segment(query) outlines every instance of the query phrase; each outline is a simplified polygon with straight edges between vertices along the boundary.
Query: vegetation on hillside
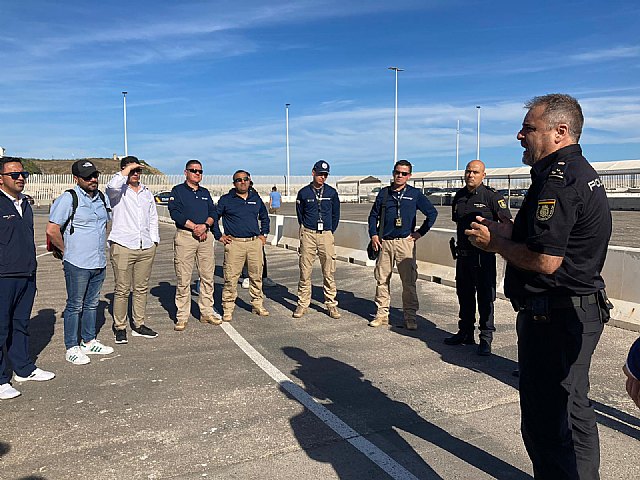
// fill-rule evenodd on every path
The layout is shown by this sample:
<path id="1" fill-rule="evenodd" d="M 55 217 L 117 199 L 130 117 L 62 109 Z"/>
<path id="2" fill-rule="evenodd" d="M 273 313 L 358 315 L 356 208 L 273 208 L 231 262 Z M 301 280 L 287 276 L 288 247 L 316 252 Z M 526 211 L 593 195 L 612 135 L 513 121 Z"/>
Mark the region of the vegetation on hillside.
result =
<path id="1" fill-rule="evenodd" d="M 93 158 L 64 160 L 54 159 L 49 160 L 29 158 L 23 158 L 22 160 L 26 170 L 31 173 L 54 174 L 66 174 L 71 173 L 71 167 L 74 162 L 78 160 L 88 160 L 94 163 L 100 172 L 106 175 L 112 174 L 120 170 L 120 165 L 119 160 L 115 160 L 111 158 Z M 163 172 L 151 166 L 142 159 L 140 164 L 144 165 L 144 173 L 151 174 L 162 174 Z"/>

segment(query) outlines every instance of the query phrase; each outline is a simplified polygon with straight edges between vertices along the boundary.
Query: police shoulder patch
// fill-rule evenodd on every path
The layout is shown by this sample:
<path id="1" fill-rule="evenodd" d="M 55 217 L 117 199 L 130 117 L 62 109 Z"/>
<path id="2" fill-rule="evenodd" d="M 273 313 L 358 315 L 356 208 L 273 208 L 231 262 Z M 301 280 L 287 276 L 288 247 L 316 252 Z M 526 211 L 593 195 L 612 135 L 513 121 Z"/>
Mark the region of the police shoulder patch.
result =
<path id="1" fill-rule="evenodd" d="M 498 202 L 498 206 L 503 209 L 506 209 L 507 207 L 506 203 L 504 199 L 499 199 Z"/>
<path id="2" fill-rule="evenodd" d="M 545 199 L 543 200 L 539 200 L 536 212 L 536 219 L 540 221 L 546 221 L 550 219 L 553 215 L 555 210 L 556 203 L 556 199 Z"/>

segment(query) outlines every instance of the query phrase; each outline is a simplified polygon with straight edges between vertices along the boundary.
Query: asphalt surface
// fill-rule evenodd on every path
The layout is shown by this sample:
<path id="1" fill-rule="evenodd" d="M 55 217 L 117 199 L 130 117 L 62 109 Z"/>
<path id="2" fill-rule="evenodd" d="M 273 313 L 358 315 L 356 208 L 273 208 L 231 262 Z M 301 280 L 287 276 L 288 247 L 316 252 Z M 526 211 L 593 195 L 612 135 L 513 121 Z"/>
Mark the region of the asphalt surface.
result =
<path id="1" fill-rule="evenodd" d="M 184 332 L 174 332 L 172 226 L 162 224 L 160 245 L 152 273 L 147 324 L 160 333 L 156 340 L 130 336 L 128 345 L 114 345 L 111 329 L 112 272 L 108 270 L 99 308 L 100 340 L 115 347 L 114 355 L 92 358 L 91 365 L 74 366 L 64 360 L 62 313 L 66 296 L 61 264 L 39 247 L 38 293 L 31 323 L 31 348 L 39 366 L 57 373 L 52 382 L 19 384 L 22 397 L 0 402 L 0 479 L 157 479 L 161 478 L 272 479 L 442 479 L 530 479 L 531 467 L 520 437 L 517 379 L 510 374 L 517 365 L 513 310 L 505 300 L 496 301 L 497 332 L 492 357 L 479 357 L 472 346 L 447 347 L 442 340 L 457 327 L 457 306 L 454 288 L 418 280 L 420 307 L 417 333 L 401 329 L 400 281 L 393 275 L 392 328 L 368 328 L 367 323 L 374 313 L 372 268 L 338 262 L 336 276 L 342 320 L 330 319 L 323 310 L 319 266 L 315 267 L 312 309 L 301 319 L 292 319 L 298 273 L 296 252 L 268 246 L 269 274 L 279 285 L 265 290 L 271 317 L 261 318 L 250 313 L 248 290 L 241 290 L 233 322 L 222 327 L 201 324 L 193 318 Z M 592 395 L 597 407 L 601 439 L 603 479 L 631 479 L 640 477 L 640 412 L 626 396 L 621 368 L 628 348 L 637 334 L 608 326 L 593 359 Z M 220 304 L 222 249 L 216 248 L 216 305 Z M 46 216 L 36 215 L 37 243 L 43 245 Z"/>

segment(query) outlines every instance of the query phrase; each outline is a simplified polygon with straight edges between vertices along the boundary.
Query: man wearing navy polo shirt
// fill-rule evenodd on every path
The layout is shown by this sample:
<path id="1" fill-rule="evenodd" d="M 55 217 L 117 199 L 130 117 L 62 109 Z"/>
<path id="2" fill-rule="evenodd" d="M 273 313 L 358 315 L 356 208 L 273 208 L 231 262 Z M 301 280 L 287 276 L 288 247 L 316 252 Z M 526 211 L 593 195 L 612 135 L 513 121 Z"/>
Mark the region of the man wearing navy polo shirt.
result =
<path id="1" fill-rule="evenodd" d="M 300 245 L 299 262 L 300 274 L 298 286 L 298 304 L 293 314 L 293 318 L 301 318 L 306 312 L 310 304 L 312 284 L 311 279 L 314 259 L 319 256 L 323 277 L 323 290 L 328 315 L 333 318 L 338 319 L 342 317 L 337 308 L 337 291 L 334 277 L 336 266 L 336 257 L 334 239 L 333 235 L 338 226 L 340 214 L 340 203 L 337 191 L 325 182 L 329 174 L 330 166 L 325 160 L 317 161 L 312 170 L 313 181 L 298 192 L 296 203 L 296 210 L 298 222 L 300 226 Z"/>
<path id="2" fill-rule="evenodd" d="M 66 351 L 65 359 L 76 366 L 90 363 L 89 354 L 113 354 L 113 348 L 102 344 L 96 337 L 96 318 L 101 288 L 105 279 L 106 265 L 106 225 L 110 219 L 108 199 L 98 191 L 100 173 L 92 162 L 85 160 L 78 160 L 72 166 L 72 174 L 77 184 L 73 190 L 78 203 L 74 211 L 74 194 L 68 191 L 56 199 L 52 205 L 46 232 L 52 243 L 63 252 L 63 264 L 67 294 L 67 300 L 64 312 L 64 339 Z M 81 342 L 78 346 L 78 329 L 81 325 Z M 66 224 L 63 237 L 59 228 Z"/>
<path id="3" fill-rule="evenodd" d="M 629 352 L 626 364 L 622 369 L 627 377 L 626 386 L 627 393 L 637 406 L 640 408 L 640 338 L 638 338 L 632 346 Z"/>
<path id="4" fill-rule="evenodd" d="M 262 316 L 268 316 L 269 312 L 264 308 L 263 303 L 264 296 L 262 291 L 263 247 L 266 243 L 266 237 L 269 232 L 270 222 L 266 206 L 255 190 L 250 188 L 251 180 L 249 173 L 243 170 L 237 170 L 233 176 L 234 188 L 220 198 L 217 208 L 218 217 L 222 220 L 225 235 L 219 235 L 219 229 L 215 235 L 224 245 L 224 286 L 222 294 L 223 310 L 223 321 L 231 322 L 237 296 L 237 283 L 245 263 L 247 263 L 250 284 L 249 291 L 251 297 L 252 313 Z"/>
<path id="5" fill-rule="evenodd" d="M 377 309 L 376 317 L 368 324 L 371 328 L 389 324 L 390 283 L 394 262 L 397 266 L 403 289 L 402 294 L 404 325 L 409 330 L 417 330 L 416 315 L 419 305 L 416 290 L 416 283 L 418 276 L 416 260 L 416 241 L 426 234 L 433 225 L 437 217 L 437 211 L 426 197 L 419 189 L 408 185 L 408 181 L 411 177 L 412 165 L 406 160 L 398 160 L 394 166 L 393 175 L 393 183 L 380 191 L 373 205 L 368 219 L 369 233 L 374 249 L 380 252 L 376 262 L 374 274 L 377 283 L 375 298 Z M 419 209 L 426 217 L 421 227 L 414 231 L 416 224 L 416 214 Z M 382 239 L 378 233 L 378 222 L 382 222 Z M 385 207 L 382 215 L 383 203 Z"/>
<path id="6" fill-rule="evenodd" d="M 174 240 L 174 263 L 177 280 L 175 300 L 177 311 L 174 330 L 181 331 L 185 329 L 190 316 L 191 296 L 190 284 L 195 260 L 201 283 L 198 301 L 200 312 L 200 322 L 218 325 L 222 322 L 219 313 L 215 311 L 213 299 L 214 289 L 214 236 L 208 231 L 212 228 L 218 230 L 216 209 L 209 191 L 200 185 L 203 173 L 202 164 L 197 160 L 189 160 L 185 167 L 185 182 L 173 187 L 168 204 L 168 210 L 177 228 Z"/>
<path id="7" fill-rule="evenodd" d="M 0 245 L 0 401 L 20 396 L 20 392 L 10 385 L 10 377 L 6 372 L 5 348 L 15 374 L 15 381 L 22 382 L 30 380 L 45 381 L 54 378 L 55 374 L 40 369 L 35 366 L 29 355 L 29 341 L 28 324 L 36 291 L 36 263 L 33 222 L 33 211 L 22 193 L 29 173 L 25 171 L 19 158 L 3 157 L 0 161 L 0 231 L 3 237 Z"/>

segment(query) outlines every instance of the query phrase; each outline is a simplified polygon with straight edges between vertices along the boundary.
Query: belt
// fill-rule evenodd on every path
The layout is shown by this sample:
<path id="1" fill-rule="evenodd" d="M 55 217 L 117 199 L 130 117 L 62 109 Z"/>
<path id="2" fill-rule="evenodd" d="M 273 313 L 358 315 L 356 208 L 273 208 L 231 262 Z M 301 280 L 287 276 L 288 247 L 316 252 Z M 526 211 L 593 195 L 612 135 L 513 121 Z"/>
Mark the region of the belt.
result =
<path id="1" fill-rule="evenodd" d="M 258 236 L 246 237 L 239 237 L 229 236 L 234 240 L 232 241 L 248 242 L 252 241 L 258 238 Z"/>
<path id="2" fill-rule="evenodd" d="M 329 230 L 316 230 L 308 228 L 303 226 L 303 230 L 313 233 L 321 234 L 326 233 L 331 231 Z"/>
<path id="3" fill-rule="evenodd" d="M 584 307 L 598 303 L 597 293 L 582 296 L 534 296 L 510 299 L 514 310 L 519 311 L 533 310 L 535 303 L 542 301 L 547 302 L 548 308 L 552 310 L 557 309 Z"/>

